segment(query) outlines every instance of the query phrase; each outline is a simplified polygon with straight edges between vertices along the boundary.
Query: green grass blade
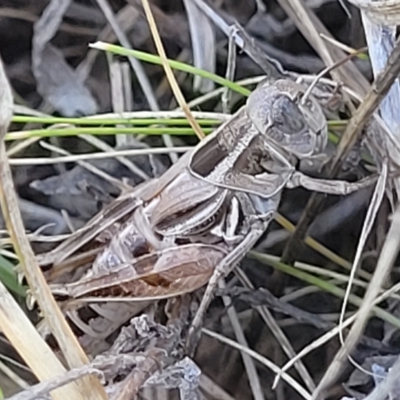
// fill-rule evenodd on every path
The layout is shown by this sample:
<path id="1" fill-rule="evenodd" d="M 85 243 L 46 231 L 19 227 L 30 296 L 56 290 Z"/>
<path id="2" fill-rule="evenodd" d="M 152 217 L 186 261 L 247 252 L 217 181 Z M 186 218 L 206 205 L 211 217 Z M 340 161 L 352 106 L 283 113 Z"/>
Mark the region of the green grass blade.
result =
<path id="1" fill-rule="evenodd" d="M 184 63 L 168 59 L 168 62 L 171 68 L 209 79 L 238 93 L 247 96 L 252 92 L 249 90 L 231 81 L 221 77 L 208 71 L 203 70 Z M 139 60 L 154 64 L 162 65 L 160 57 L 156 55 L 141 51 L 131 49 L 127 49 L 120 46 L 102 42 L 97 42 L 88 46 L 97 49 L 106 51 L 115 54 L 129 57 L 133 57 Z"/>
<path id="2" fill-rule="evenodd" d="M 77 128 L 72 128 L 42 129 L 10 132 L 5 135 L 5 141 L 20 140 L 35 137 L 63 137 L 76 136 L 81 134 L 102 135 L 134 134 L 157 135 L 167 134 L 172 135 L 194 135 L 193 129 L 189 128 L 173 127 L 175 128 L 159 128 L 137 127 L 127 128 L 111 127 L 107 128 L 99 127 Z M 210 128 L 204 128 L 203 131 L 207 134 L 214 130 Z"/>
<path id="3" fill-rule="evenodd" d="M 25 288 L 18 283 L 17 277 L 14 271 L 14 267 L 12 263 L 2 256 L 0 254 L 0 281 L 10 290 L 16 294 L 20 296 L 25 297 L 26 295 Z"/>
<path id="4" fill-rule="evenodd" d="M 248 256 L 285 273 L 295 277 L 311 285 L 313 285 L 340 298 L 344 298 L 345 290 L 342 289 L 326 281 L 306 272 L 300 270 L 292 266 L 290 266 L 279 261 L 277 261 L 276 257 L 271 256 L 254 251 L 249 251 Z M 392 314 L 377 306 L 373 306 L 371 309 L 376 316 L 398 328 L 400 328 L 400 319 Z M 349 301 L 354 305 L 360 307 L 363 300 L 359 297 L 351 294 Z"/>
<path id="5" fill-rule="evenodd" d="M 128 118 L 82 118 L 54 117 L 38 117 L 30 116 L 14 115 L 11 122 L 18 123 L 33 123 L 49 125 L 52 124 L 66 124 L 86 126 L 94 126 L 101 125 L 99 126 L 116 125 L 134 125 L 143 126 L 160 124 L 161 125 L 190 126 L 186 118 Z M 212 119 L 202 119 L 198 118 L 197 120 L 200 125 L 204 125 L 206 126 L 220 124 L 222 120 Z"/>

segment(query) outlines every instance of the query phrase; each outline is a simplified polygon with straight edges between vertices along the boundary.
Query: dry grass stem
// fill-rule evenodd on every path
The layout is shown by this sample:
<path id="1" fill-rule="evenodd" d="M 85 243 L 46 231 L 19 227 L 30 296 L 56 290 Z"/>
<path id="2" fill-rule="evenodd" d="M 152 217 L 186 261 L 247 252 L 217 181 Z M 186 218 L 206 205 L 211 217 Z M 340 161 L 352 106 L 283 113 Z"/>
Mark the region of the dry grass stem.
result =
<path id="1" fill-rule="evenodd" d="M 164 69 L 166 74 L 172 90 L 179 105 L 184 112 L 191 126 L 200 140 L 204 138 L 205 136 L 196 120 L 194 118 L 184 98 L 182 93 L 169 64 L 166 55 L 157 27 L 154 17 L 149 4 L 148 0 L 142 0 L 143 7 L 145 11 L 149 24 L 152 35 Z"/>
<path id="2" fill-rule="evenodd" d="M 322 397 L 325 390 L 336 380 L 343 363 L 358 341 L 364 329 L 369 317 L 375 300 L 379 293 L 384 282 L 394 263 L 400 248 L 400 207 L 398 207 L 394 215 L 392 223 L 380 255 L 375 271 L 365 294 L 356 319 L 347 337 L 343 346 L 336 355 L 330 366 L 313 394 L 313 399 L 318 399 Z"/>
<path id="3" fill-rule="evenodd" d="M 72 332 L 58 306 L 37 263 L 36 259 L 26 235 L 14 187 L 10 168 L 3 139 L 11 119 L 12 107 L 11 89 L 5 75 L 2 62 L 0 60 L 0 85 L 2 89 L 0 99 L 0 149 L 0 201 L 4 219 L 20 263 L 21 272 L 25 275 L 33 295 L 40 307 L 48 325 L 56 338 L 63 353 L 70 367 L 79 367 L 88 362 L 87 358 L 75 336 Z M 74 398 L 97 399 L 107 399 L 104 390 L 99 381 L 94 378 L 86 378 L 78 383 L 80 391 L 75 390 Z M 29 335 L 29 344 L 34 349 L 38 348 Z M 24 353 L 25 357 L 32 358 L 28 351 Z M 44 344 L 36 343 L 43 349 Z M 39 355 L 36 362 L 42 360 Z M 24 319 L 24 325 L 28 322 Z M 2 326 L 4 331 L 7 327 Z"/>
<path id="4" fill-rule="evenodd" d="M 259 376 L 254 362 L 252 358 L 245 352 L 241 352 L 242 359 L 245 367 L 252 392 L 254 400 L 265 400 Z M 245 336 L 238 317 L 237 313 L 234 307 L 231 303 L 231 299 L 227 296 L 223 296 L 222 299 L 227 310 L 228 317 L 232 326 L 235 336 L 238 342 L 243 346 L 247 348 L 249 347 Z M 226 287 L 223 279 L 219 283 L 219 288 L 223 289 Z"/>
<path id="5" fill-rule="evenodd" d="M 220 341 L 242 352 L 246 353 L 262 364 L 264 365 L 275 373 L 280 373 L 281 369 L 275 364 L 271 361 L 265 357 L 254 351 L 222 335 L 205 328 L 202 328 L 203 333 Z M 282 380 L 286 381 L 286 382 L 306 400 L 311 400 L 311 394 L 306 391 L 302 386 L 287 373 L 282 373 Z"/>

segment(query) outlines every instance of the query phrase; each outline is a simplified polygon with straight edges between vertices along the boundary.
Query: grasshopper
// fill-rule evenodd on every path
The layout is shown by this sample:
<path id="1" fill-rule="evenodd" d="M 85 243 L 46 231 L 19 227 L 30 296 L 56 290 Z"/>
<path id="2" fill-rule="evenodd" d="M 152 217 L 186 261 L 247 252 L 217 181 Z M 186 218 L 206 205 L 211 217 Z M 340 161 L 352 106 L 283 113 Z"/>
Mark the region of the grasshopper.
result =
<path id="1" fill-rule="evenodd" d="M 320 105 L 312 95 L 304 97 L 306 87 L 286 78 L 262 82 L 249 97 L 246 104 L 195 148 L 183 156 L 161 177 L 141 184 L 128 193 L 124 193 L 67 240 L 52 251 L 38 257 L 42 267 L 53 266 L 46 273 L 54 293 L 68 298 L 66 310 L 82 302 L 139 301 L 153 301 L 192 292 L 208 283 L 205 294 L 193 322 L 189 337 L 189 344 L 195 336 L 219 279 L 229 273 L 242 259 L 266 230 L 279 204 L 283 189 L 301 186 L 307 189 L 329 194 L 344 195 L 370 184 L 372 179 L 351 183 L 345 181 L 316 179 L 303 174 L 295 169 L 298 161 L 320 156 L 328 141 L 327 121 Z M 62 283 L 63 275 L 84 266 L 84 275 L 72 283 Z"/>

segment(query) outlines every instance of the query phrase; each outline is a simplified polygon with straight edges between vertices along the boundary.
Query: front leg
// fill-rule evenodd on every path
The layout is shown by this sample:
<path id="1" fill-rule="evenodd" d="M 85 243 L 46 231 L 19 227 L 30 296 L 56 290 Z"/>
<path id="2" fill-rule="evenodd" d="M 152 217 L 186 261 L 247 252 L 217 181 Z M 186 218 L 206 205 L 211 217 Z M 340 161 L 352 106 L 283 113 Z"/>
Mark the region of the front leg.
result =
<path id="1" fill-rule="evenodd" d="M 309 190 L 326 194 L 341 195 L 347 195 L 353 192 L 364 188 L 370 186 L 376 182 L 376 177 L 368 177 L 361 180 L 357 182 L 350 182 L 342 180 L 333 180 L 313 178 L 301 173 L 296 171 L 292 176 L 286 187 L 289 188 L 302 187 Z"/>

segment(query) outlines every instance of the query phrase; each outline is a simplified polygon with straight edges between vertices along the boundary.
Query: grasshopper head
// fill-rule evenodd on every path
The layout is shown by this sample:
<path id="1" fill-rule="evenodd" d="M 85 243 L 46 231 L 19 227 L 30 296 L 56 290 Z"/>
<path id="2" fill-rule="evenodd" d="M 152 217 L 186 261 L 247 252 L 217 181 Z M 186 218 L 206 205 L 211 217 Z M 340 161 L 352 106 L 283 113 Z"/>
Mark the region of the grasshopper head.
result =
<path id="1" fill-rule="evenodd" d="M 302 99 L 305 91 L 304 87 L 292 81 L 284 79 L 273 82 L 263 82 L 249 97 L 247 104 L 247 113 L 252 122 L 260 132 L 277 145 L 301 159 L 321 152 L 327 144 L 327 125 L 325 117 L 321 108 L 317 101 L 312 96 L 308 96 L 303 102 Z"/>

